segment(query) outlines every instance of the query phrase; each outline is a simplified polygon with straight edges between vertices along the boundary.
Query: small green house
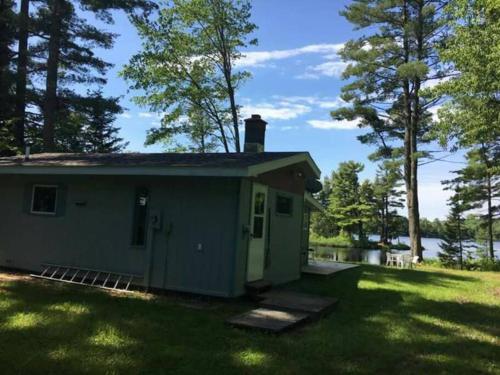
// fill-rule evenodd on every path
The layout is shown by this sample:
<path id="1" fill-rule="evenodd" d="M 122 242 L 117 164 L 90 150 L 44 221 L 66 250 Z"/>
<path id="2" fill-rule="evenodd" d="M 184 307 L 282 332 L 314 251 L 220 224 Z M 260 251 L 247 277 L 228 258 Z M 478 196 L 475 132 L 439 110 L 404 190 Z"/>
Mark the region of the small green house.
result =
<path id="1" fill-rule="evenodd" d="M 318 189 L 320 172 L 308 152 L 263 152 L 266 122 L 254 114 L 245 124 L 245 153 L 183 154 L 179 153 L 67 154 L 37 154 L 14 157 L 0 158 L 0 266 L 38 272 L 45 263 L 142 275 L 146 287 L 228 297 L 243 295 L 248 282 L 264 280 L 277 284 L 298 279 L 307 257 L 310 211 L 320 207 L 310 194 Z"/>

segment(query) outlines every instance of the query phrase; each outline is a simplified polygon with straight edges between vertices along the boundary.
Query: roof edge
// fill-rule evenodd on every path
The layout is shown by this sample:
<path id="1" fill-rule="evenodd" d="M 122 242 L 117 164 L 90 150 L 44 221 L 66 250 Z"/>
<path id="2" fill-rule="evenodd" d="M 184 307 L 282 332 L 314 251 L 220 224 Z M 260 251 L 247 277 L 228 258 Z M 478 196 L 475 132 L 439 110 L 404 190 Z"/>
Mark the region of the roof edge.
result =
<path id="1" fill-rule="evenodd" d="M 249 177 L 256 177 L 257 175 L 281 168 L 294 164 L 302 162 L 306 162 L 310 166 L 314 173 L 315 177 L 319 179 L 321 175 L 321 171 L 312 158 L 309 152 L 300 152 L 295 155 L 271 161 L 261 163 L 248 167 L 248 173 Z"/>

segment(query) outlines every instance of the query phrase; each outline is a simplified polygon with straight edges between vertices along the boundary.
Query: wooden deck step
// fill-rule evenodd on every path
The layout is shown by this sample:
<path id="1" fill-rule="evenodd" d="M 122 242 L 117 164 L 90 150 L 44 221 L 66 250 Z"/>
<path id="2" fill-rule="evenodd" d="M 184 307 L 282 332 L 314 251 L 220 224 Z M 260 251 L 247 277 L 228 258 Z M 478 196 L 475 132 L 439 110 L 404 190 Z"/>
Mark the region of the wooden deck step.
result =
<path id="1" fill-rule="evenodd" d="M 306 313 L 310 315 L 311 318 L 316 319 L 321 317 L 333 311 L 338 302 L 337 299 L 329 297 L 324 297 L 301 293 L 279 290 L 274 290 L 260 295 L 265 299 L 260 301 L 260 305 L 265 308 Z"/>
<path id="2" fill-rule="evenodd" d="M 316 275 L 328 277 L 336 273 L 349 269 L 359 267 L 358 265 L 346 263 L 334 262 L 317 262 L 313 264 L 306 265 L 302 267 L 301 272 L 305 274 Z"/>
<path id="3" fill-rule="evenodd" d="M 258 295 L 265 292 L 270 290 L 272 287 L 272 282 L 265 280 L 261 279 L 263 280 L 252 281 L 254 282 L 248 282 L 245 284 L 245 288 L 250 295 Z"/>
<path id="4" fill-rule="evenodd" d="M 301 312 L 283 311 L 273 309 L 259 308 L 234 317 L 227 320 L 227 323 L 235 327 L 253 329 L 274 333 L 280 333 L 286 331 L 306 322 L 309 318 L 309 314 Z"/>

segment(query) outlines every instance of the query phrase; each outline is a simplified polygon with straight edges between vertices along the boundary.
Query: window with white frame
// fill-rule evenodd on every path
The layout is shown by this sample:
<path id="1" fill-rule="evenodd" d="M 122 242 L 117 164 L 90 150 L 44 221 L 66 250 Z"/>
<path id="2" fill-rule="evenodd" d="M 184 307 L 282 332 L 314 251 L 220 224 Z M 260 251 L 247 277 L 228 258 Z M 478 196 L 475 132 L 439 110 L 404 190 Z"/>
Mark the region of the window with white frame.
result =
<path id="1" fill-rule="evenodd" d="M 35 214 L 52 215 L 56 215 L 57 203 L 57 186 L 53 185 L 34 185 L 32 193 L 31 212 Z"/>

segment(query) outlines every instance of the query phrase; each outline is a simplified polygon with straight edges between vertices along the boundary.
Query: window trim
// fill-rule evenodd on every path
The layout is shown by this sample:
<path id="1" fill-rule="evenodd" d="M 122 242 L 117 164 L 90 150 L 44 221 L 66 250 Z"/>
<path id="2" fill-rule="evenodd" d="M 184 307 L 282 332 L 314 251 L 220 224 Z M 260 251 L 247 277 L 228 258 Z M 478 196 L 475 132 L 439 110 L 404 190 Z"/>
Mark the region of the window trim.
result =
<path id="1" fill-rule="evenodd" d="M 36 215 L 49 216 L 53 216 L 57 215 L 58 201 L 58 194 L 59 186 L 57 185 L 39 184 L 34 184 L 32 187 L 31 202 L 30 209 L 30 213 Z M 55 197 L 54 210 L 53 212 L 37 211 L 34 210 L 35 196 L 35 189 L 39 187 L 44 188 L 55 188 Z"/>
<path id="2" fill-rule="evenodd" d="M 294 213 L 294 200 L 293 196 L 286 194 L 281 193 L 277 193 L 276 195 L 275 208 L 275 214 L 278 216 L 288 217 L 292 217 Z M 278 200 L 280 197 L 283 198 L 290 200 L 290 212 L 288 213 L 278 212 Z"/>
<path id="3" fill-rule="evenodd" d="M 146 249 L 148 242 L 149 217 L 150 193 L 151 189 L 147 186 L 136 186 L 133 191 L 132 221 L 131 226 L 130 244 L 129 247 L 135 250 L 142 250 Z M 145 219 L 144 232 L 144 243 L 140 244 L 134 243 L 135 237 L 135 215 L 137 206 L 136 201 L 138 193 L 142 190 L 147 192 L 147 199 Z"/>

